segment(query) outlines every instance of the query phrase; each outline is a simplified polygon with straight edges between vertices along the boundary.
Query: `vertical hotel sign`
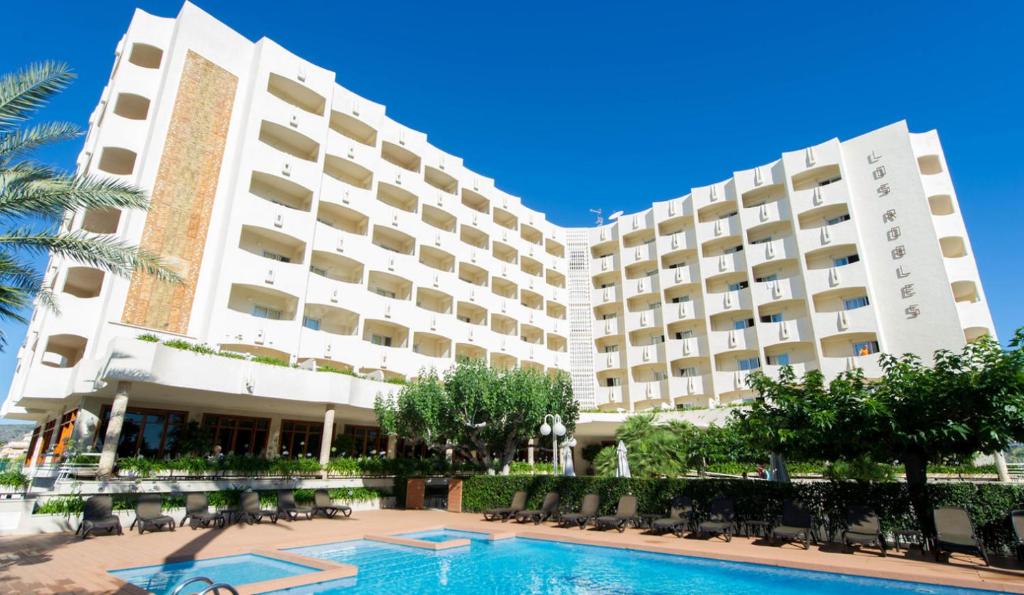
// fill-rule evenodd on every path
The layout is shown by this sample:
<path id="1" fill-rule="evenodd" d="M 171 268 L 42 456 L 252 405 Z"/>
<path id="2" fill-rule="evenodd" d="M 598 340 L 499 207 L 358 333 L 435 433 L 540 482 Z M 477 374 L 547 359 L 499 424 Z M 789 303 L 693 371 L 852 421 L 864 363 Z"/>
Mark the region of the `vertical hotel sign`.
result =
<path id="1" fill-rule="evenodd" d="M 189 50 L 186 57 L 152 194 L 140 247 L 159 256 L 183 278 L 182 284 L 168 284 L 138 273 L 132 277 L 122 318 L 124 323 L 186 335 L 202 261 L 213 203 L 216 192 L 237 83 L 237 77 L 214 63 Z"/>
<path id="2" fill-rule="evenodd" d="M 901 122 L 846 142 L 843 146 L 845 167 L 851 192 L 851 203 L 871 285 L 871 298 L 875 304 L 880 326 L 881 350 L 897 355 L 908 352 L 930 355 L 937 346 L 953 346 L 950 338 L 963 336 L 929 207 L 906 125 Z"/>

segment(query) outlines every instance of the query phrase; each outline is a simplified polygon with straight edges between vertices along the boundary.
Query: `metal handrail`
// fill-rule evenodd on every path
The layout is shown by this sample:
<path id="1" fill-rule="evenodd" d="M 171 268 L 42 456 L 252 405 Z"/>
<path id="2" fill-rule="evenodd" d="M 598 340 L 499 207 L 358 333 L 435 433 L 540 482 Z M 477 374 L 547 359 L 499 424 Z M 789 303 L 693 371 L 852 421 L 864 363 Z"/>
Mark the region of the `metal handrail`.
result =
<path id="1" fill-rule="evenodd" d="M 197 595 L 206 595 L 210 593 L 218 594 L 220 589 L 222 588 L 228 591 L 234 595 L 239 595 L 238 591 L 233 587 L 226 583 L 217 583 L 209 586 Z"/>
<path id="2" fill-rule="evenodd" d="M 185 587 L 193 583 L 204 582 L 208 585 L 214 585 L 213 581 L 209 578 L 204 576 L 198 576 L 186 580 L 176 586 L 170 595 L 179 595 Z M 205 593 L 209 588 L 208 586 L 203 592 Z"/>

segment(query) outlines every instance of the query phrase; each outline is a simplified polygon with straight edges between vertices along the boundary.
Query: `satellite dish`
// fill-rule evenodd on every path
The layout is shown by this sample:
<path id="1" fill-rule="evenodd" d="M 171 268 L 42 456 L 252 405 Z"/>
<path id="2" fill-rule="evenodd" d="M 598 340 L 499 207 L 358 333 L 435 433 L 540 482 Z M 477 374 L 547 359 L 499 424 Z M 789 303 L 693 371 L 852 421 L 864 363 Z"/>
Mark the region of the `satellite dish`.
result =
<path id="1" fill-rule="evenodd" d="M 624 211 L 620 210 L 615 212 L 608 217 L 609 220 L 612 221 L 616 220 L 624 214 Z"/>

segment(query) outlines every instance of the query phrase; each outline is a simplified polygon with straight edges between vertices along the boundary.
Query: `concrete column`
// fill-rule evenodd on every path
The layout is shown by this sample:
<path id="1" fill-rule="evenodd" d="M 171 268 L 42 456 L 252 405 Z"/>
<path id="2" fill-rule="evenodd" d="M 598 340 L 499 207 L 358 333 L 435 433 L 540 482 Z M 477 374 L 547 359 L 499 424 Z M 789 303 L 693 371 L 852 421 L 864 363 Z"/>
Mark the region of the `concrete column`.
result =
<path id="1" fill-rule="evenodd" d="M 992 454 L 997 471 L 999 481 L 1002 482 L 1007 483 L 1011 481 L 1005 457 L 1002 452 L 997 452 Z"/>
<path id="2" fill-rule="evenodd" d="M 267 447 L 267 458 L 271 459 L 276 458 L 281 455 L 281 438 L 280 440 L 282 420 L 280 416 L 271 416 L 270 423 Z"/>
<path id="3" fill-rule="evenodd" d="M 534 452 L 535 444 L 535 439 L 531 438 L 528 442 L 527 453 L 527 460 L 528 464 L 533 465 L 535 461 L 535 450 Z"/>
<path id="4" fill-rule="evenodd" d="M 328 405 L 325 410 L 319 460 L 321 465 L 326 465 L 330 459 L 331 453 L 331 449 L 334 433 L 334 423 L 336 411 L 334 405 Z"/>
<path id="5" fill-rule="evenodd" d="M 128 402 L 131 383 L 127 382 L 118 382 L 114 400 L 112 404 L 107 428 L 98 468 L 98 477 L 102 478 L 111 476 L 116 459 L 116 454 Z"/>
<path id="6" fill-rule="evenodd" d="M 33 452 L 29 453 L 31 457 L 29 466 L 31 475 L 34 476 L 38 463 L 39 457 L 42 451 L 43 441 L 42 431 L 45 426 L 45 421 L 40 423 L 40 433 L 38 438 L 34 444 Z"/>
<path id="7" fill-rule="evenodd" d="M 397 456 L 398 436 L 394 434 L 389 434 L 387 442 L 387 459 L 395 460 Z"/>

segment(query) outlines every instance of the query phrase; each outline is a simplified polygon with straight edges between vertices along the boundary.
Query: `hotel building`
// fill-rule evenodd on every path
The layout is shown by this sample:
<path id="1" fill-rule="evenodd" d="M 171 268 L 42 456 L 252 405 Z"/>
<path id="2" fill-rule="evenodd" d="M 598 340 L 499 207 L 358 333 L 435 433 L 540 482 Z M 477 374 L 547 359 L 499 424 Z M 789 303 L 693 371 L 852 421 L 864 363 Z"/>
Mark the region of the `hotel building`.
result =
<path id="1" fill-rule="evenodd" d="M 64 226 L 131 242 L 164 257 L 185 279 L 177 286 L 142 277 L 120 279 L 84 264 L 53 258 L 45 281 L 59 296 L 61 313 L 35 309 L 3 414 L 37 422 L 31 459 L 62 452 L 71 438 L 103 450 L 107 468 L 115 455 L 173 453 L 177 433 L 190 418 L 212 428 L 225 451 L 329 456 L 330 436 L 347 432 L 363 452 L 398 448 L 374 427 L 373 398 L 427 367 L 448 368 L 459 357 L 483 358 L 495 366 L 568 371 L 584 414 L 578 436 L 608 439 L 625 412 L 654 409 L 712 408 L 752 397 L 745 378 L 755 369 L 776 375 L 783 365 L 834 375 L 857 367 L 875 377 L 879 352 L 929 354 L 995 332 L 937 133 L 913 134 L 902 121 L 846 141 L 833 139 L 774 159 L 591 228 L 558 226 L 414 131 L 387 117 L 384 107 L 342 88 L 333 72 L 303 60 L 266 38 L 251 42 L 187 2 L 176 18 L 159 18 L 137 10 L 116 51 L 110 79 L 93 114 L 77 170 L 112 177 L 144 187 L 151 195 L 151 211 L 91 211 L 69 214 Z M 240 359 L 201 354 L 138 339 L 144 333 L 246 355 Z"/>

